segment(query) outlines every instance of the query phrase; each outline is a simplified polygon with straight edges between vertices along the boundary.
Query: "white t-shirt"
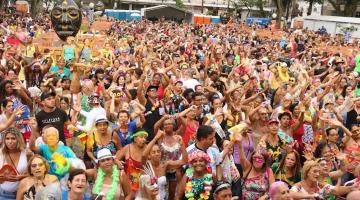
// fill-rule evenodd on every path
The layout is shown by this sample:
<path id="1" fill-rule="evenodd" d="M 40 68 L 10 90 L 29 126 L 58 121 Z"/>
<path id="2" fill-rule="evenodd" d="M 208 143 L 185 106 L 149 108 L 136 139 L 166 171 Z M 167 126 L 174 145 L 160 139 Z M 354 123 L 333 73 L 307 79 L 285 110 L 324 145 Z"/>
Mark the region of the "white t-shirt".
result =
<path id="1" fill-rule="evenodd" d="M 189 79 L 187 80 L 180 80 L 183 82 L 183 86 L 187 89 L 190 88 L 194 90 L 195 92 L 195 87 L 196 85 L 200 85 L 200 82 L 195 79 Z"/>

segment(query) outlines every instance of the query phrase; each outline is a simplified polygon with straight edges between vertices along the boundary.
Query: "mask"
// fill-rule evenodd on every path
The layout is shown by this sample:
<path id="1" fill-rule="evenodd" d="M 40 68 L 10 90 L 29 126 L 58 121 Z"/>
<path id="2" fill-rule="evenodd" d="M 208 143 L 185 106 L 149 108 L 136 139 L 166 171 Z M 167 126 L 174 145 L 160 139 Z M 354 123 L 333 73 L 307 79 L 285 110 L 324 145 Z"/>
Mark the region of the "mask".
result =
<path id="1" fill-rule="evenodd" d="M 76 36 L 77 32 L 79 31 L 82 19 L 82 15 L 80 10 L 76 3 L 72 0 L 63 0 L 55 5 L 51 12 L 51 20 L 55 31 L 58 36 L 61 40 L 65 41 L 67 37 L 72 36 Z"/>
<path id="2" fill-rule="evenodd" d="M 104 14 L 105 10 L 105 6 L 103 2 L 99 1 L 95 4 L 94 9 L 94 11 L 96 15 L 98 15 L 102 16 Z"/>
<path id="3" fill-rule="evenodd" d="M 253 158 L 253 161 L 257 163 L 262 164 L 264 163 L 264 159 L 260 158 Z"/>

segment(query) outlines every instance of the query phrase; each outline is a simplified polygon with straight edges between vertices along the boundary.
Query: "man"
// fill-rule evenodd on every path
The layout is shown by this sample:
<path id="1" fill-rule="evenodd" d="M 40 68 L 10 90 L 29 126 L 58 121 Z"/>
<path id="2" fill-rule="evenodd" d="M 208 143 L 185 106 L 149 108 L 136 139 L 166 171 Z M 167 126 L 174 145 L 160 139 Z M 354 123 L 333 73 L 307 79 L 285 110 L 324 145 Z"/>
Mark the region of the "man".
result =
<path id="1" fill-rule="evenodd" d="M 220 165 L 222 161 L 221 159 L 220 152 L 217 146 L 214 144 L 215 140 L 215 131 L 211 126 L 203 125 L 198 128 L 196 135 L 196 142 L 186 148 L 188 155 L 197 150 L 203 151 L 209 155 L 211 159 L 210 166 L 212 168 L 213 174 L 216 174 L 217 178 L 217 180 L 221 180 L 222 175 L 221 173 L 221 169 Z"/>
<path id="2" fill-rule="evenodd" d="M 251 116 L 254 112 L 254 114 L 257 113 L 259 117 L 255 120 L 255 118 L 251 117 L 249 117 L 251 124 L 251 128 L 253 132 L 253 138 L 254 142 L 256 145 L 258 144 L 260 139 L 268 132 L 268 128 L 267 124 L 269 119 L 270 113 L 269 109 L 266 106 L 262 105 L 258 107 L 252 112 L 251 112 L 249 116 Z"/>
<path id="3" fill-rule="evenodd" d="M 113 132 L 117 134 L 119 136 L 121 143 L 121 144 L 123 147 L 131 143 L 131 136 L 135 131 L 136 129 L 141 127 L 143 122 L 145 122 L 145 120 L 141 112 L 140 116 L 140 120 L 133 120 L 129 121 L 130 117 L 129 111 L 121 110 L 119 112 L 118 119 L 118 123 L 113 130 Z"/>
<path id="4" fill-rule="evenodd" d="M 146 90 L 146 95 L 144 95 L 143 88 L 145 78 L 146 78 L 144 73 L 141 78 L 139 86 L 137 90 L 137 96 L 140 103 L 142 105 L 145 107 L 145 118 L 146 120 L 143 126 L 147 133 L 149 134 L 148 141 L 151 141 L 154 137 L 154 130 L 153 126 L 157 121 L 161 119 L 161 115 L 159 111 L 161 109 L 159 108 L 164 109 L 162 104 L 163 103 L 159 101 L 157 91 L 158 87 L 156 86 L 149 86 Z"/>
<path id="5" fill-rule="evenodd" d="M 53 92 L 43 92 L 40 97 L 41 101 L 43 105 L 42 110 L 36 115 L 36 119 L 38 126 L 38 127 L 41 131 L 45 126 L 50 125 L 54 127 L 59 131 L 59 135 L 60 141 L 62 141 L 65 145 L 66 143 L 64 133 L 64 125 L 70 125 L 67 114 L 62 110 L 56 107 L 55 102 L 55 98 L 56 94 Z"/>
<path id="6" fill-rule="evenodd" d="M 79 111 L 81 115 L 86 116 L 86 122 L 84 126 L 83 127 L 80 123 L 76 126 L 79 130 L 87 132 L 93 129 L 95 124 L 95 120 L 97 116 L 106 116 L 106 112 L 105 109 L 100 106 L 100 98 L 98 94 L 94 93 L 88 97 L 88 103 L 91 109 L 90 113 L 83 110 L 81 110 Z"/>

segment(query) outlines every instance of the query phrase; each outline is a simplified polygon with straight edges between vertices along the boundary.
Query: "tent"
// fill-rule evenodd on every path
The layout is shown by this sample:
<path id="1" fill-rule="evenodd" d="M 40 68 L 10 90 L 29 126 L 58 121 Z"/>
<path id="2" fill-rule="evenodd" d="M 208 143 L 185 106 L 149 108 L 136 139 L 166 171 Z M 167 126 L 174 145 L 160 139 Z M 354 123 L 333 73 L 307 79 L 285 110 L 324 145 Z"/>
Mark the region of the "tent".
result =
<path id="1" fill-rule="evenodd" d="M 149 7 L 141 9 L 141 14 L 144 18 L 149 19 L 158 19 L 164 16 L 166 20 L 180 21 L 183 20 L 188 23 L 192 23 L 193 13 L 190 12 L 170 5 L 159 5 L 157 6 Z"/>

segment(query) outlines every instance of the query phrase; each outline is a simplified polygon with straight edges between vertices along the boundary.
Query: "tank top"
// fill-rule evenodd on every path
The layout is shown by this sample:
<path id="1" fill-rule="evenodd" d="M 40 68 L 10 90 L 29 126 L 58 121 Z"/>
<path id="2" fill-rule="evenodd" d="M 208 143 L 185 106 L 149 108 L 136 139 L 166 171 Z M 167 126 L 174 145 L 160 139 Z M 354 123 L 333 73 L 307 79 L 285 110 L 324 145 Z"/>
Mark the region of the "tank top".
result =
<path id="1" fill-rule="evenodd" d="M 65 61 L 68 61 L 75 58 L 75 48 L 73 47 L 64 47 L 64 57 Z"/>
<path id="2" fill-rule="evenodd" d="M 243 180 L 243 189 L 242 187 L 243 200 L 251 200 L 258 199 L 265 194 L 268 190 L 270 185 L 269 184 L 269 172 L 270 168 L 266 168 L 266 173 L 263 173 L 255 177 L 249 178 L 245 177 Z"/>
<path id="3" fill-rule="evenodd" d="M 108 144 L 105 145 L 99 144 L 96 142 L 95 134 L 93 131 L 93 137 L 94 141 L 93 148 L 92 150 L 95 157 L 97 156 L 98 151 L 105 148 L 109 149 L 113 156 L 114 154 L 115 156 L 117 149 L 116 151 L 116 146 L 114 141 L 113 140 L 113 133 L 112 131 L 111 138 Z"/>
<path id="4" fill-rule="evenodd" d="M 183 141 L 185 146 L 188 146 L 195 142 L 195 135 L 199 126 L 199 122 L 197 121 L 195 121 L 195 126 L 191 126 L 189 122 L 188 124 L 187 122 L 184 134 L 182 136 Z"/>
<path id="5" fill-rule="evenodd" d="M 161 153 L 162 157 L 161 159 L 162 161 L 175 160 L 180 160 L 181 154 L 181 145 L 178 143 L 175 144 L 171 146 L 167 146 L 166 144 L 162 142 L 159 146 L 162 154 Z M 176 171 L 175 169 L 168 172 L 172 172 Z"/>
<path id="6" fill-rule="evenodd" d="M 139 187 L 139 180 L 140 176 L 142 173 L 142 164 L 141 162 L 134 159 L 131 156 L 130 147 L 132 146 L 129 146 L 129 158 L 125 161 L 124 170 L 126 174 L 127 174 L 129 178 L 131 183 L 131 187 L 134 192 L 138 191 Z"/>
<path id="7" fill-rule="evenodd" d="M 18 174 L 24 174 L 27 170 L 27 163 L 26 150 L 22 150 L 24 151 L 21 151 L 18 163 L 16 167 Z M 6 181 L 1 184 L 0 183 L 0 188 L 3 190 L 10 192 L 16 192 L 18 188 L 19 182 L 20 181 L 14 182 L 6 182 Z M 13 164 L 11 163 L 7 163 L 5 159 L 5 155 L 4 154 L 0 154 L 0 166 L 2 166 L 5 164 Z"/>
<path id="8" fill-rule="evenodd" d="M 124 196 L 121 185 L 119 184 L 118 188 L 117 186 L 118 190 L 116 192 L 114 199 L 114 200 L 123 199 L 119 197 L 123 197 Z M 111 188 L 111 184 L 106 184 L 104 183 L 102 188 L 102 192 L 105 194 L 107 194 L 107 193 L 110 189 Z M 106 198 L 106 195 L 105 196 Z"/>

